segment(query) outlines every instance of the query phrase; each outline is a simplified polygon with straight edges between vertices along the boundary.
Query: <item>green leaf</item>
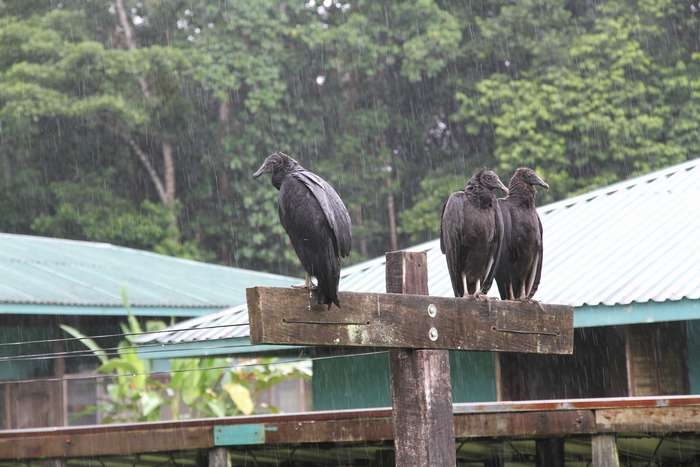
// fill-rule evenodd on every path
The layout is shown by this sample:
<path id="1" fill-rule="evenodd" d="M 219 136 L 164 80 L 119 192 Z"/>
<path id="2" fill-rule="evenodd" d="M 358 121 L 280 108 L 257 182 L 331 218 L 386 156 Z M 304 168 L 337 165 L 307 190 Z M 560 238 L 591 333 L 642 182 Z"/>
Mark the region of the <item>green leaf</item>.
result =
<path id="1" fill-rule="evenodd" d="M 223 386 L 224 390 L 226 391 L 234 403 L 243 414 L 248 415 L 252 413 L 254 409 L 254 404 L 251 397 L 250 391 L 242 385 L 237 383 L 230 383 Z"/>
<path id="2" fill-rule="evenodd" d="M 92 339 L 87 337 L 76 329 L 70 326 L 61 324 L 63 325 L 60 325 L 61 329 L 73 337 L 79 339 L 81 343 L 90 349 L 95 355 L 103 364 L 107 362 L 108 358 L 105 351 Z"/>
<path id="3" fill-rule="evenodd" d="M 148 391 L 141 394 L 139 401 L 142 416 L 147 417 L 162 405 L 163 399 L 156 393 Z"/>

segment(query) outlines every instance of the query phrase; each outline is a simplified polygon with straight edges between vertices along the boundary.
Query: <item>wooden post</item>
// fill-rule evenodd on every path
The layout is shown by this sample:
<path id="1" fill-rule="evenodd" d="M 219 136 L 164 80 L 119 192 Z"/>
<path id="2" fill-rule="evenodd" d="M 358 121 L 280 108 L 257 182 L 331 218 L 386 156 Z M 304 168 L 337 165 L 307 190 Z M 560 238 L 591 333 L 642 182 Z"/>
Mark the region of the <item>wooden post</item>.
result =
<path id="1" fill-rule="evenodd" d="M 452 467 L 456 465 L 456 459 L 449 357 L 448 350 L 406 350 L 402 349 L 390 351 L 392 410 L 396 465 L 404 467 Z M 427 257 L 425 253 L 397 251 L 386 253 L 386 283 L 387 293 L 428 294 L 427 277 Z"/>
<path id="2" fill-rule="evenodd" d="M 209 450 L 208 457 L 208 467 L 231 467 L 231 458 L 228 449 L 223 447 L 220 447 Z"/>
<path id="3" fill-rule="evenodd" d="M 592 436 L 591 440 L 592 456 L 592 467 L 620 467 L 618 452 L 616 442 L 615 434 L 601 434 Z"/>
<path id="4" fill-rule="evenodd" d="M 540 439 L 536 440 L 536 467 L 564 467 L 565 463 L 565 454 L 564 439 L 558 438 L 549 438 L 545 439 Z"/>

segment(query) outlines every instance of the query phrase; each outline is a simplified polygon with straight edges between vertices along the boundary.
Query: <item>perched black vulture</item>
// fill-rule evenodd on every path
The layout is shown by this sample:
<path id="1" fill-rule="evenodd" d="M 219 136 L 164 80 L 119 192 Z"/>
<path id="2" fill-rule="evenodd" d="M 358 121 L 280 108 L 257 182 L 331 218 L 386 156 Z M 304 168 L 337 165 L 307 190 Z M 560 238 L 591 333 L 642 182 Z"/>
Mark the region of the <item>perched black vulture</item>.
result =
<path id="1" fill-rule="evenodd" d="M 441 218 L 441 231 L 440 238 L 441 250 L 445 254 L 455 297 L 461 297 L 466 294 L 477 296 L 488 291 L 491 286 L 503 235 L 503 223 L 501 219 L 494 190 L 500 189 L 507 193 L 507 189 L 496 174 L 490 170 L 480 170 L 473 175 L 462 191 L 452 193 L 444 205 Z"/>
<path id="2" fill-rule="evenodd" d="M 337 294 L 340 274 L 340 257 L 348 257 L 351 247 L 351 220 L 346 207 L 334 188 L 319 176 L 301 166 L 296 160 L 281 152 L 276 152 L 267 157 L 259 169 L 254 173 L 254 177 L 258 177 L 264 173 L 271 173 L 272 184 L 279 190 L 278 201 L 278 211 L 280 220 L 290 239 L 293 247 L 307 273 L 306 286 L 311 288 L 310 277 L 316 277 L 318 284 L 317 303 L 340 306 Z"/>
<path id="3" fill-rule="evenodd" d="M 543 245 L 542 226 L 535 207 L 535 186 L 550 187 L 530 168 L 519 168 L 514 173 L 509 183 L 509 195 L 504 199 L 500 199 L 498 203 L 504 223 L 504 240 L 496 271 L 496 280 L 501 298 L 512 300 L 527 300 L 532 298 L 536 291 L 540 282 L 543 254 Z"/>

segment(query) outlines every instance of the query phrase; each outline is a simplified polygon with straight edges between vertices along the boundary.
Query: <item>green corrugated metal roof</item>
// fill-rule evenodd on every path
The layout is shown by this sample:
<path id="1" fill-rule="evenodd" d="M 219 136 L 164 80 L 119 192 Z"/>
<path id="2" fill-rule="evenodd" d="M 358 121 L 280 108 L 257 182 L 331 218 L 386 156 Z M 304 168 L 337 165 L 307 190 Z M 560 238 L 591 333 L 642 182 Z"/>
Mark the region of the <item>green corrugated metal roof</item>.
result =
<path id="1" fill-rule="evenodd" d="M 294 278 L 237 268 L 233 268 L 177 258 L 109 244 L 0 233 L 0 313 L 52 314 L 60 308 L 60 314 L 82 314 L 81 307 L 90 315 L 103 310 L 105 314 L 124 314 L 121 292 L 125 291 L 133 312 L 138 315 L 165 316 L 193 316 L 245 303 L 245 289 L 254 285 L 287 286 L 300 280 Z"/>

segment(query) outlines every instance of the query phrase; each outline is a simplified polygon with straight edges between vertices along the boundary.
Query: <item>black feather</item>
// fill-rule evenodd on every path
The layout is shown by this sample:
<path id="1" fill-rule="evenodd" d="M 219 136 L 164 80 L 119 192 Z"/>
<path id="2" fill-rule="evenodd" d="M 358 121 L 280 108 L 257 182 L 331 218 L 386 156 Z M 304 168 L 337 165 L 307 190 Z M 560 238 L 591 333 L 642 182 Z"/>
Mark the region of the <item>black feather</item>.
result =
<path id="1" fill-rule="evenodd" d="M 463 190 L 451 194 L 442 208 L 440 242 L 442 252 L 445 254 L 455 297 L 460 297 L 466 294 L 487 293 L 493 280 L 496 263 L 501 247 L 503 232 L 503 224 L 493 191 L 498 188 L 506 189 L 493 171 L 482 170 L 476 173 L 469 181 Z M 463 290 L 465 281 L 468 290 Z"/>
<path id="2" fill-rule="evenodd" d="M 292 158 L 282 153 L 274 153 L 267 158 L 255 175 L 271 172 L 273 185 L 279 189 L 278 202 L 278 211 L 281 222 L 303 267 L 309 275 L 317 278 L 318 286 L 318 304 L 340 305 L 338 298 L 338 287 L 340 275 L 340 258 L 349 255 L 351 247 L 351 221 L 346 206 L 332 186 L 319 176 L 301 166 Z"/>
<path id="3" fill-rule="evenodd" d="M 509 188 L 510 193 L 507 198 L 499 200 L 498 205 L 503 218 L 504 230 L 504 240 L 496 271 L 496 279 L 501 299 L 529 299 L 533 297 L 539 286 L 543 259 L 543 238 L 542 225 L 535 206 L 535 190 L 534 185 L 549 187 L 535 172 L 527 168 L 519 168 L 514 174 L 510 181 Z"/>

